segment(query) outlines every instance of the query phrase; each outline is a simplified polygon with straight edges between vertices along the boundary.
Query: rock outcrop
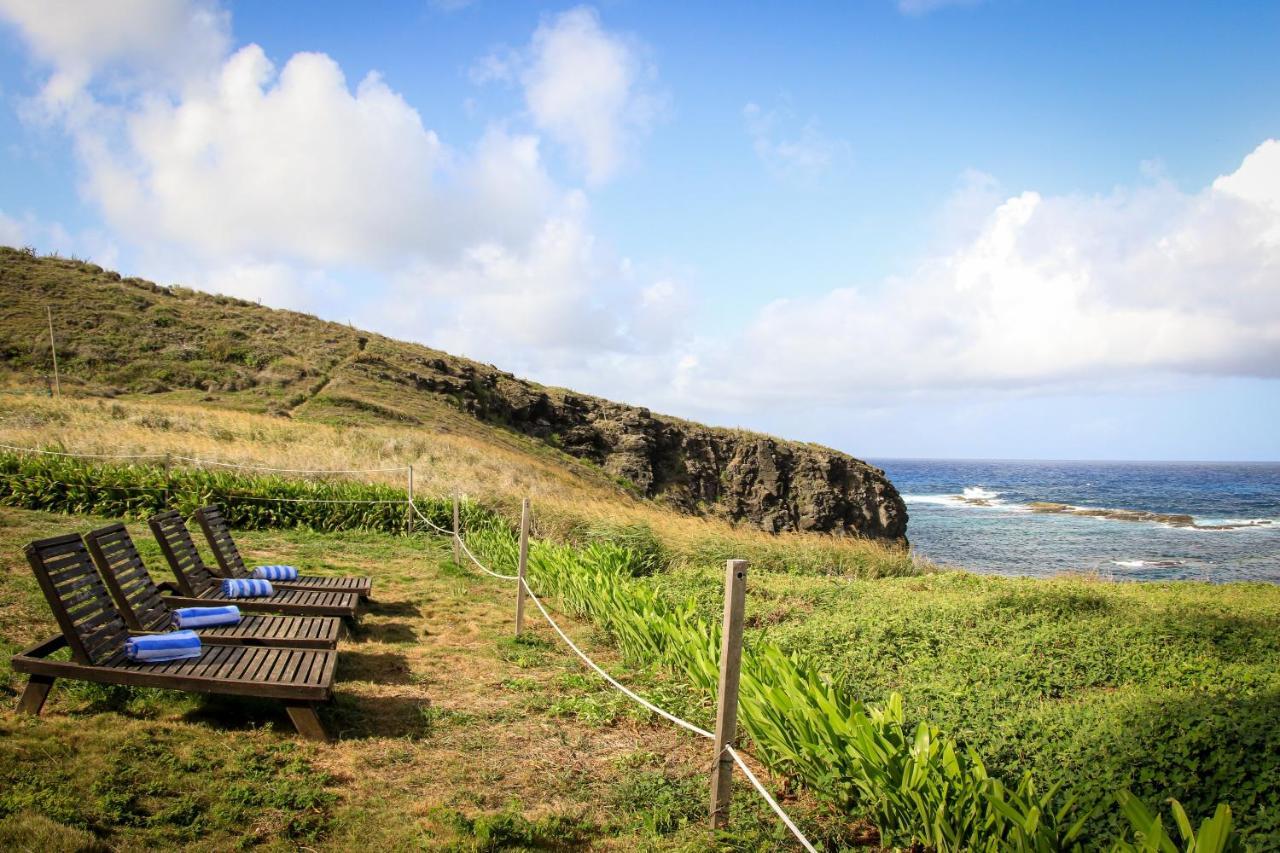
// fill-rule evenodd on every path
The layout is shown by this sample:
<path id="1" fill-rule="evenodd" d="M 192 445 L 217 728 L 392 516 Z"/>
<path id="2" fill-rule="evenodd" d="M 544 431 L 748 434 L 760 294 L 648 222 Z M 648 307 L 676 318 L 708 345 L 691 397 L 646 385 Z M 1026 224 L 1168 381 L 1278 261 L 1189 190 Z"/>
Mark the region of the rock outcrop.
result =
<path id="1" fill-rule="evenodd" d="M 737 430 L 710 427 L 652 413 L 647 409 L 530 383 L 488 366 L 451 358 L 433 358 L 414 366 L 410 377 L 416 389 L 442 394 L 479 419 L 504 425 L 547 442 L 580 459 L 588 460 L 635 486 L 640 493 L 685 512 L 714 515 L 748 523 L 770 532 L 793 531 L 832 532 L 905 542 L 908 515 L 905 504 L 882 470 L 835 450 Z"/>

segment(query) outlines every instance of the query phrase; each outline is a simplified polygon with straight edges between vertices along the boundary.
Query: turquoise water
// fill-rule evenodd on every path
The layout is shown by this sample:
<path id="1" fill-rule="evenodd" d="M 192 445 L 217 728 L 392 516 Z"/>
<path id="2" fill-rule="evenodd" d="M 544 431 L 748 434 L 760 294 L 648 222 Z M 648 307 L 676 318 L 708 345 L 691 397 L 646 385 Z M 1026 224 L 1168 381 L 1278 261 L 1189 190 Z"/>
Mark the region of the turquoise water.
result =
<path id="1" fill-rule="evenodd" d="M 1120 580 L 1200 579 L 1213 581 L 1254 580 L 1280 582 L 1280 463 L 1148 463 L 912 460 L 874 460 L 888 475 L 906 501 L 910 517 L 908 535 L 915 551 L 935 561 L 980 572 L 1044 576 L 1070 571 L 1090 571 Z M 1029 503 L 1052 502 L 1079 508 L 1133 510 L 1192 516 L 1191 526 L 1153 521 L 1130 521 L 1032 512 Z"/>

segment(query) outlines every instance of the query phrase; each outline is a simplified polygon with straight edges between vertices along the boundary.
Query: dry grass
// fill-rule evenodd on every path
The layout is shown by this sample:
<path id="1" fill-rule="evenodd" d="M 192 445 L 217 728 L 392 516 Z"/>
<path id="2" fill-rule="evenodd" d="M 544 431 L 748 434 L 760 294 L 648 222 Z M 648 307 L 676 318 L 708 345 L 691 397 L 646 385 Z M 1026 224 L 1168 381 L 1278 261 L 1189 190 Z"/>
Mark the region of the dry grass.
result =
<path id="1" fill-rule="evenodd" d="M 746 557 L 765 569 L 870 576 L 913 574 L 925 569 L 900 548 L 878 542 L 823 534 L 770 534 L 716 518 L 687 516 L 631 495 L 601 470 L 526 437 L 458 415 L 429 426 L 372 423 L 354 426 L 291 419 L 143 397 L 114 400 L 53 399 L 28 393 L 0 396 L 0 442 L 26 447 L 59 447 L 83 453 L 168 453 L 212 460 L 288 468 L 341 469 L 414 465 L 416 493 L 442 495 L 457 492 L 486 503 L 515 520 L 520 500 L 527 495 L 535 504 L 538 533 L 556 538 L 580 538 L 594 531 L 640 526 L 652 530 L 673 561 L 709 565 L 731 557 Z M 404 485 L 404 473 L 357 474 L 360 479 Z"/>

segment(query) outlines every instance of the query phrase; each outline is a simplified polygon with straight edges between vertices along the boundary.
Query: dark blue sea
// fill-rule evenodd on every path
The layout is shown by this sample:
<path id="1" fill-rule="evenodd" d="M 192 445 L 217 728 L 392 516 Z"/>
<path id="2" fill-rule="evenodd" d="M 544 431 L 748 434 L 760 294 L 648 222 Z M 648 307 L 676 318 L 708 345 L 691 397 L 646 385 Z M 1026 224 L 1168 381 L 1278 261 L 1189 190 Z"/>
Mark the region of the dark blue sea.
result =
<path id="1" fill-rule="evenodd" d="M 1261 580 L 1280 583 L 1280 463 L 1207 463 L 897 460 L 876 460 L 906 500 L 910 518 L 907 534 L 915 551 L 936 562 L 980 572 L 1042 576 L 1068 572 L 1088 572 L 1119 580 L 1195 579 L 1212 581 Z M 1093 510 L 1127 510 L 1191 518 L 1132 520 L 1082 515 Z M 1035 512 L 1033 504 L 1046 502 L 1063 506 L 1055 513 Z"/>

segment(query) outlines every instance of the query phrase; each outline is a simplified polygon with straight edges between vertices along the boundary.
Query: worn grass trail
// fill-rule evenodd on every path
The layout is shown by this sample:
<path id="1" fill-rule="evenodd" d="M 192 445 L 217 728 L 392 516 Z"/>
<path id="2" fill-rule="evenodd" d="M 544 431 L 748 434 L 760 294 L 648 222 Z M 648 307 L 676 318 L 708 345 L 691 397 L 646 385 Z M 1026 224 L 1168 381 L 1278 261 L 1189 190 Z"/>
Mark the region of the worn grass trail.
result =
<path id="1" fill-rule="evenodd" d="M 511 640 L 513 590 L 452 565 L 443 542 L 366 533 L 318 534 L 292 530 L 239 534 L 247 558 L 292 563 L 320 573 L 372 574 L 376 599 L 341 649 L 335 700 L 322 714 L 337 742 L 320 746 L 296 739 L 278 704 L 59 682 L 41 719 L 20 718 L 12 711 L 21 682 L 7 664 L 12 652 L 56 631 L 20 550 L 25 541 L 73 529 L 86 531 L 107 521 L 0 508 L 0 849 L 26 845 L 49 851 L 102 844 L 122 850 L 184 845 L 199 850 L 263 844 L 269 848 L 480 849 L 705 849 L 713 843 L 704 827 L 708 757 L 705 745 L 660 723 L 586 672 L 556 645 L 546 624 L 531 619 L 528 640 Z M 592 629 L 567 619 L 566 626 L 597 660 L 681 714 L 709 720 L 710 710 L 660 673 L 628 673 Z M 735 801 L 734 832 L 717 843 L 734 847 L 786 846 L 778 826 L 751 793 L 741 789 Z M 788 804 L 804 821 L 842 833 L 820 806 L 805 800 Z M 158 579 L 168 577 L 154 543 L 135 529 L 144 558 Z"/>

